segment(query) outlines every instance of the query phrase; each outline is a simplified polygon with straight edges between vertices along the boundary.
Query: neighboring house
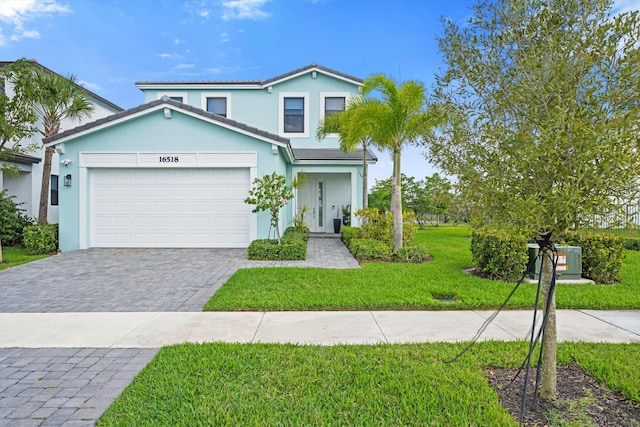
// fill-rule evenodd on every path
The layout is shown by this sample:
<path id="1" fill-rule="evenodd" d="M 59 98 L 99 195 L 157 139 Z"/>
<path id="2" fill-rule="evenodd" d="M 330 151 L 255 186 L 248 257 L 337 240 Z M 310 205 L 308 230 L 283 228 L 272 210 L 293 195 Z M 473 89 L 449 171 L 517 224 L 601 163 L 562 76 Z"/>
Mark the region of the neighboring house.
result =
<path id="1" fill-rule="evenodd" d="M 29 151 L 23 154 L 15 154 L 0 160 L 0 164 L 5 163 L 13 164 L 19 171 L 19 175 L 15 176 L 0 171 L 0 189 L 7 190 L 8 194 L 16 196 L 15 202 L 22 203 L 20 207 L 25 210 L 25 215 L 37 218 L 40 200 L 40 190 L 42 182 L 42 175 L 44 152 L 42 145 L 42 135 L 37 131 L 31 138 L 19 141 L 19 145 L 23 147 L 35 146 L 40 148 L 33 152 Z M 122 108 L 87 90 L 87 96 L 95 108 L 90 117 L 79 121 L 64 120 L 61 124 L 60 131 L 70 129 L 84 123 L 122 111 Z M 59 223 L 59 206 L 58 193 L 61 183 L 59 178 L 60 172 L 60 158 L 57 152 L 53 157 L 52 164 L 48 216 L 48 223 Z M 0 81 L 0 91 L 4 91 L 9 97 L 13 96 L 13 85 L 9 82 Z M 54 74 L 54 72 L 34 61 L 30 61 L 34 65 Z M 0 67 L 8 66 L 12 62 L 0 61 Z M 38 128 L 42 130 L 42 125 L 39 120 L 36 124 Z"/>
<path id="2" fill-rule="evenodd" d="M 289 226 L 302 205 L 309 207 L 305 221 L 312 232 L 333 233 L 333 219 L 341 215 L 340 206 L 360 207 L 362 198 L 362 152 L 345 153 L 340 150 L 337 135 L 318 142 L 315 136 L 318 123 L 325 115 L 343 110 L 350 97 L 357 94 L 362 80 L 314 64 L 265 81 L 145 82 L 135 84 L 144 92 L 145 104 L 61 133 L 44 141 L 63 153 L 61 171 L 65 185 L 60 187 L 60 248 L 64 251 L 93 247 L 247 247 L 252 240 L 270 236 L 269 213 L 252 214 L 252 206 L 243 203 L 254 179 L 275 172 L 286 176 L 288 182 L 304 171 L 307 184 L 281 212 L 281 229 Z M 368 162 L 373 163 L 378 159 L 367 153 Z"/>

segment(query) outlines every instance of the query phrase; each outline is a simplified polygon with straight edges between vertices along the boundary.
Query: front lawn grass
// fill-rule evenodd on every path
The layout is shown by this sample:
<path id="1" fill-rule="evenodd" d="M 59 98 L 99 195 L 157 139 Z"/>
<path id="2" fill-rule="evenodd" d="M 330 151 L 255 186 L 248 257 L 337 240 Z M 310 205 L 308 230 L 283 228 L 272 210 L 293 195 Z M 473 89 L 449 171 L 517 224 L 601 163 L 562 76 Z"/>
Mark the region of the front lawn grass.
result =
<path id="1" fill-rule="evenodd" d="M 3 247 L 2 250 L 3 261 L 0 265 L 0 270 L 7 269 L 18 265 L 27 263 L 50 256 L 51 255 L 31 255 L 26 248 L 18 247 Z"/>
<path id="2" fill-rule="evenodd" d="M 431 228 L 418 232 L 416 242 L 427 245 L 434 258 L 431 262 L 420 264 L 366 263 L 359 269 L 344 270 L 312 268 L 256 268 L 239 270 L 217 291 L 204 307 L 204 311 L 267 310 L 436 310 L 491 309 L 499 307 L 515 284 L 494 280 L 484 279 L 466 274 L 462 269 L 472 267 L 470 247 L 470 230 L 465 226 Z M 556 292 L 557 307 L 561 309 L 640 309 L 640 251 L 628 251 L 620 274 L 621 282 L 614 285 L 558 285 Z M 536 285 L 523 284 L 513 297 L 507 307 L 511 309 L 529 309 L 533 307 Z"/>
<path id="3" fill-rule="evenodd" d="M 482 342 L 454 363 L 446 363 L 462 349 L 465 344 L 432 344 L 333 346 L 328 347 L 268 344 L 186 344 L 163 348 L 154 359 L 134 380 L 98 421 L 97 426 L 133 426 L 278 425 L 419 425 L 452 426 L 515 426 L 516 422 L 502 406 L 496 393 L 489 385 L 483 370 L 488 367 L 514 368 L 519 366 L 528 349 L 525 342 Z M 600 382 L 636 402 L 640 402 L 640 367 L 637 362 L 640 344 L 602 344 L 560 343 L 558 355 L 559 364 L 576 363 Z"/>

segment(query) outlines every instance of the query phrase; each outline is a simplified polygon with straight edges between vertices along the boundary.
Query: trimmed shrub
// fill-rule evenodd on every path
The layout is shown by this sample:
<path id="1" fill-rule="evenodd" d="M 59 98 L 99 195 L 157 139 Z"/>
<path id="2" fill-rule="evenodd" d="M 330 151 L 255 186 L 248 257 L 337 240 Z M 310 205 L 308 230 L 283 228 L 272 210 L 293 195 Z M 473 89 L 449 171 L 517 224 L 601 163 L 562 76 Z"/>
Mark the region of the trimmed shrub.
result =
<path id="1" fill-rule="evenodd" d="M 33 224 L 33 220 L 24 215 L 24 210 L 19 208 L 21 204 L 15 203 L 15 196 L 8 196 L 6 189 L 0 193 L 0 240 L 4 246 L 14 246 L 22 244 L 23 238 L 23 229 L 28 226 Z"/>
<path id="2" fill-rule="evenodd" d="M 626 238 L 624 244 L 624 249 L 629 250 L 640 251 L 640 239 L 634 238 Z"/>
<path id="3" fill-rule="evenodd" d="M 504 229 L 483 229 L 479 228 L 474 230 L 472 234 L 471 249 L 474 265 L 477 271 L 490 277 L 491 278 L 514 282 L 521 278 L 526 269 L 528 262 L 527 237 L 523 234 L 514 230 Z"/>
<path id="4" fill-rule="evenodd" d="M 378 261 L 387 261 L 391 259 L 392 251 L 388 245 L 378 240 L 372 239 L 351 239 L 350 250 L 354 257 L 359 260 Z"/>
<path id="5" fill-rule="evenodd" d="M 24 228 L 23 235 L 23 244 L 30 254 L 47 254 L 56 252 L 58 245 L 58 224 L 49 224 L 47 225 L 31 225 Z"/>
<path id="6" fill-rule="evenodd" d="M 360 238 L 362 233 L 360 228 L 348 226 L 342 226 L 341 229 L 341 238 L 346 247 L 349 248 L 352 240 Z"/>
<path id="7" fill-rule="evenodd" d="M 624 237 L 617 235 L 600 234 L 585 232 L 578 232 L 572 231 L 566 233 L 559 238 L 569 245 L 582 247 L 582 265 L 583 269 L 582 276 L 601 284 L 611 284 L 619 281 L 619 272 L 623 264 L 624 252 Z"/>
<path id="8" fill-rule="evenodd" d="M 430 260 L 431 256 L 428 252 L 427 247 L 422 245 L 408 245 L 401 248 L 393 255 L 394 261 L 398 262 L 415 263 L 421 263 Z"/>
<path id="9" fill-rule="evenodd" d="M 289 238 L 287 239 L 295 238 L 299 238 L 307 242 L 309 235 L 309 228 L 305 226 L 303 227 L 288 227 L 285 231 L 284 236 L 283 234 L 282 239 Z"/>
<path id="10" fill-rule="evenodd" d="M 247 252 L 249 260 L 305 260 L 307 252 L 307 242 L 308 234 L 297 232 L 292 228 L 287 230 L 281 239 L 280 245 L 276 240 L 259 239 L 252 241 L 248 248 Z"/>
<path id="11" fill-rule="evenodd" d="M 378 240 L 386 243 L 389 247 L 393 248 L 394 235 L 393 224 L 393 216 L 390 212 L 385 214 L 380 212 L 377 208 L 369 208 L 359 210 L 355 212 L 356 216 L 367 220 L 361 227 L 361 238 Z M 416 223 L 416 218 L 414 212 L 403 212 L 403 245 L 411 245 L 418 227 Z"/>

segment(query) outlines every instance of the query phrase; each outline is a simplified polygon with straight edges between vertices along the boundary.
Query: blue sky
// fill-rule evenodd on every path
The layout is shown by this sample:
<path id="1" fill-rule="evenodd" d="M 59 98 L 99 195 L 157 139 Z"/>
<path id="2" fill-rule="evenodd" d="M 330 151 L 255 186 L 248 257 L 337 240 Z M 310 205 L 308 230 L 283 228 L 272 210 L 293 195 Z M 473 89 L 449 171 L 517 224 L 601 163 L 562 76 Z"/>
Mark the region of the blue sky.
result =
<path id="1" fill-rule="evenodd" d="M 13 60 L 23 57 L 36 60 L 45 66 L 63 75 L 71 73 L 88 89 L 126 109 L 143 103 L 143 95 L 133 84 L 138 80 L 226 80 L 267 79 L 312 63 L 316 63 L 361 78 L 381 71 L 399 80 L 418 79 L 431 86 L 441 63 L 436 40 L 442 29 L 440 18 L 446 17 L 462 25 L 469 18 L 474 0 L 0 0 L 0 60 Z M 421 179 L 436 171 L 425 159 L 420 148 L 407 148 L 403 156 L 403 172 Z M 373 179 L 384 179 L 392 175 L 390 154 L 378 152 L 379 162 L 370 170 Z M 617 10 L 640 9 L 640 0 L 616 0 Z"/>

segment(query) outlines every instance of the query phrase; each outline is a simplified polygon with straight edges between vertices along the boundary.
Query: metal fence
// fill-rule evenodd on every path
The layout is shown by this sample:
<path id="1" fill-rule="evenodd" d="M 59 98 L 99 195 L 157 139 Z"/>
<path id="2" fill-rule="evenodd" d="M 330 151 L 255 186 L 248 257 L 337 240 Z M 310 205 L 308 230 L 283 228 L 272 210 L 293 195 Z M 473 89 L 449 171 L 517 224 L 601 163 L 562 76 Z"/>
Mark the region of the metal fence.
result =
<path id="1" fill-rule="evenodd" d="M 597 215 L 590 219 L 590 226 L 594 228 L 603 229 L 610 229 L 617 230 L 626 228 L 632 226 L 640 227 L 640 201 L 632 202 L 626 206 L 622 215 L 613 214 L 607 215 Z"/>

